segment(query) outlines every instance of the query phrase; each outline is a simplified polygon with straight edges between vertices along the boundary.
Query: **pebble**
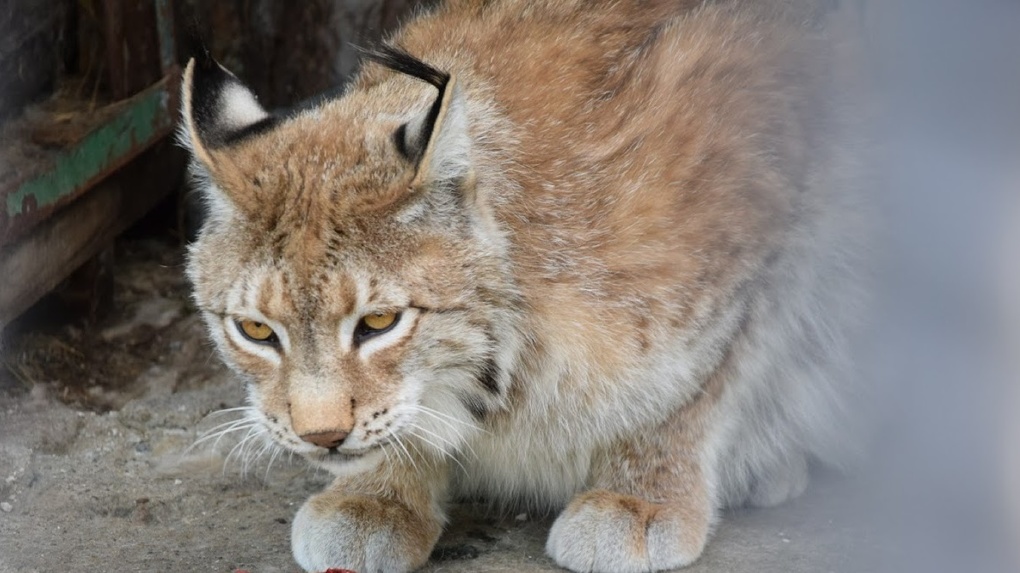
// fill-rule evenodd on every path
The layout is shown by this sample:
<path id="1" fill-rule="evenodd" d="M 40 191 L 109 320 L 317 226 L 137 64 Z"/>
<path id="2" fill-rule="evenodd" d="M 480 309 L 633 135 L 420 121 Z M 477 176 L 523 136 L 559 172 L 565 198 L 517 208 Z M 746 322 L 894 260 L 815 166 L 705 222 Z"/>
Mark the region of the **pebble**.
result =
<path id="1" fill-rule="evenodd" d="M 6 502 L 0 502 L 0 509 L 4 512 L 9 512 L 13 510 L 13 506 L 10 503 Z"/>

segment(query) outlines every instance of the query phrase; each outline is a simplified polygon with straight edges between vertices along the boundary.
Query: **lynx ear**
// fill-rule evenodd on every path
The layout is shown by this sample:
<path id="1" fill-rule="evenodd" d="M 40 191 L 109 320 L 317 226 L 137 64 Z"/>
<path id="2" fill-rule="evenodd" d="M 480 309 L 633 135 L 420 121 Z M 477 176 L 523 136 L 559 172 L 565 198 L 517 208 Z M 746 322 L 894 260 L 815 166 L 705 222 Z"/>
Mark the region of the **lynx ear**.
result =
<path id="1" fill-rule="evenodd" d="M 182 83 L 182 125 L 184 130 L 181 139 L 206 166 L 211 166 L 213 160 L 211 152 L 271 126 L 276 120 L 260 106 L 255 95 L 232 74 L 211 58 L 207 57 L 199 60 L 193 59 L 187 64 Z"/>
<path id="2" fill-rule="evenodd" d="M 395 135 L 395 139 L 405 138 L 403 145 L 405 155 L 417 162 L 414 186 L 440 181 L 460 180 L 468 177 L 471 171 L 470 154 L 471 143 L 468 131 L 468 124 L 462 93 L 452 75 L 427 113 L 404 125 Z"/>
<path id="3" fill-rule="evenodd" d="M 445 182 L 470 178 L 471 170 L 471 144 L 468 128 L 468 121 L 463 94 L 454 76 L 436 69 L 401 50 L 390 46 L 384 46 L 377 51 L 367 52 L 369 58 L 393 70 L 422 80 L 434 86 L 438 91 L 437 97 L 426 111 L 416 118 L 400 126 L 393 135 L 394 143 L 401 154 L 415 165 L 415 176 L 411 186 L 417 187 L 436 182 Z"/>

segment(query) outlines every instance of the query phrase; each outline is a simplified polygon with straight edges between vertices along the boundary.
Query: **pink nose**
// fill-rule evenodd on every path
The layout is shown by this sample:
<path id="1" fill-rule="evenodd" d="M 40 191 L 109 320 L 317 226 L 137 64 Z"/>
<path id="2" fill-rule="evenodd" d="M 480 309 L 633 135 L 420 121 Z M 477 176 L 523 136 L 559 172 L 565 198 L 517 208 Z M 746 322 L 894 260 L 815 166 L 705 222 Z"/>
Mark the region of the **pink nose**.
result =
<path id="1" fill-rule="evenodd" d="M 301 439 L 307 442 L 323 448 L 331 449 L 340 446 L 349 434 L 349 432 L 337 430 L 319 432 L 302 434 Z"/>

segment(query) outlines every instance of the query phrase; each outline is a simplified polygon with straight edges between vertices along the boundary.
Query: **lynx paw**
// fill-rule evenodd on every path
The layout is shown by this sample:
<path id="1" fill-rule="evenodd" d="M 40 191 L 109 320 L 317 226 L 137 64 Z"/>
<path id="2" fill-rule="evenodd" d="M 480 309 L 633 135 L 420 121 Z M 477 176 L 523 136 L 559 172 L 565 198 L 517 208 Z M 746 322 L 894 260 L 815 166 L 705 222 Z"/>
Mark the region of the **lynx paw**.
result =
<path id="1" fill-rule="evenodd" d="M 687 510 L 673 504 L 654 504 L 633 496 L 619 494 L 604 490 L 594 490 L 577 496 L 553 524 L 546 547 L 547 552 L 559 565 L 580 573 L 645 573 L 686 566 L 699 557 L 707 539 L 709 524 L 708 516 L 702 512 Z"/>
<path id="2" fill-rule="evenodd" d="M 328 492 L 311 497 L 300 509 L 294 519 L 292 531 L 292 549 L 295 560 L 306 571 L 324 571 L 331 568 L 343 568 L 360 572 L 383 573 L 405 573 L 413 570 L 425 563 L 442 529 L 437 520 L 424 518 L 394 500 L 371 497 L 348 497 Z"/>

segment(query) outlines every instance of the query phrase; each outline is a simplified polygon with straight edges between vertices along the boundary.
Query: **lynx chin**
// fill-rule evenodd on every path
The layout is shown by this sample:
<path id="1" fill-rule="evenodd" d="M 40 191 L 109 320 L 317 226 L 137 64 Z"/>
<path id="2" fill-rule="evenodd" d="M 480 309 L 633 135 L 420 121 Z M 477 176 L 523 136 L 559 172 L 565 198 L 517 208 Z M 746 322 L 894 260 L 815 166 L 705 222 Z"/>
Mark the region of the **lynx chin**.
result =
<path id="1" fill-rule="evenodd" d="M 332 485 L 306 502 L 293 520 L 292 545 L 295 560 L 308 572 L 343 567 L 364 573 L 412 571 L 426 562 L 446 522 L 450 502 L 466 497 L 557 512 L 545 550 L 561 566 L 577 572 L 638 573 L 683 567 L 701 555 L 721 509 L 739 504 L 773 506 L 805 491 L 810 460 L 841 465 L 858 455 L 856 396 L 861 392 L 850 351 L 866 304 L 862 148 L 842 61 L 848 59 L 842 14 L 822 0 L 461 0 L 421 13 L 380 46 L 366 52 L 365 64 L 340 97 L 288 116 L 270 115 L 236 77 L 208 58 L 189 63 L 184 78 L 181 138 L 191 151 L 209 216 L 190 252 L 188 267 L 196 302 L 222 357 L 246 383 L 252 421 L 277 448 L 299 454 L 336 475 Z"/>

